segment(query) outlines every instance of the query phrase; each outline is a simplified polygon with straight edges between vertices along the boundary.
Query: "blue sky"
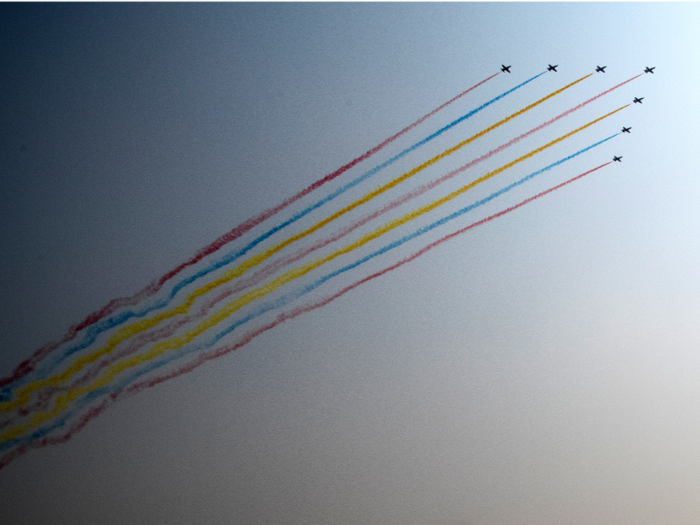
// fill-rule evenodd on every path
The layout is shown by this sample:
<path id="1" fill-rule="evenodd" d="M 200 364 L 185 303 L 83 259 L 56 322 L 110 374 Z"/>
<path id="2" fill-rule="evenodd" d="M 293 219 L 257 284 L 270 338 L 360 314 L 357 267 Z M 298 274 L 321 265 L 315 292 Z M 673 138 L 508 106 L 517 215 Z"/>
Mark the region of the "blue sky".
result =
<path id="1" fill-rule="evenodd" d="M 555 63 L 560 67 L 503 99 L 342 198 L 343 204 L 526 105 L 606 64 L 607 68 L 423 173 L 428 181 L 653 65 L 658 68 L 470 171 L 471 179 L 642 95 L 645 100 L 488 182 L 429 218 L 438 218 L 630 125 L 633 134 L 621 135 L 470 214 L 314 292 L 318 298 L 399 260 L 432 241 L 622 154 L 623 163 L 614 163 L 538 201 L 462 236 L 325 306 L 268 331 L 240 350 L 116 404 L 65 444 L 33 450 L 0 470 L 3 512 L 14 523 L 215 523 L 482 524 L 694 523 L 699 513 L 700 455 L 697 450 L 700 294 L 697 270 L 700 264 L 696 133 L 700 10 L 696 4 L 639 3 L 392 4 L 41 4 L 0 6 L 0 118 L 0 239 L 0 375 L 6 376 L 22 359 L 113 298 L 135 293 L 231 228 L 318 180 L 474 84 L 512 63 L 512 73 L 498 75 L 361 165 L 364 170 Z M 422 204 L 459 186 L 457 181 L 417 200 Z M 319 213 L 299 222 L 300 229 L 323 217 Z M 332 264 L 332 270 L 357 258 L 350 255 Z M 341 186 L 340 177 L 319 195 Z"/>

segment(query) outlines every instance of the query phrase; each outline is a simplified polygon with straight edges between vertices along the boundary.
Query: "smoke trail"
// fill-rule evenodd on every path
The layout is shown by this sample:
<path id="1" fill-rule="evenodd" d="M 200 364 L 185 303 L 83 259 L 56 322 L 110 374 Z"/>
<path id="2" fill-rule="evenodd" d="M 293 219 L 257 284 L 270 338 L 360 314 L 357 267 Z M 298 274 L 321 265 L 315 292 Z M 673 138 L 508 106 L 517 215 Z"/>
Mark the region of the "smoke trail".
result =
<path id="1" fill-rule="evenodd" d="M 179 291 L 196 280 L 232 262 L 263 241 L 281 229 L 295 222 L 314 210 L 352 188 L 409 153 L 433 139 L 502 98 L 544 74 L 543 72 L 514 87 L 459 118 L 383 163 L 370 170 L 326 197 L 298 213 L 288 220 L 270 230 L 253 241 L 240 251 L 227 254 L 221 261 L 214 263 L 192 276 L 176 284 L 168 297 L 158 303 L 138 312 L 128 311 L 89 328 L 82 343 L 67 349 L 59 356 L 35 374 L 41 378 L 46 376 L 50 371 L 75 352 L 86 348 L 94 342 L 99 334 L 123 323 L 132 317 L 142 317 L 153 311 L 167 306 Z M 6 389 L 0 393 L 0 412 L 2 412 L 2 403 L 8 402 L 11 397 L 10 391 Z M 172 310 L 170 315 L 157 321 L 185 312 Z M 17 384 L 24 384 L 20 377 Z"/>
<path id="2" fill-rule="evenodd" d="M 343 253 L 347 253 L 392 229 L 430 210 L 462 193 L 479 182 L 492 177 L 515 164 L 580 131 L 628 106 L 629 104 L 593 121 L 541 147 L 482 177 L 445 197 L 405 215 L 378 228 L 354 242 L 322 259 L 314 261 L 280 276 L 267 285 L 259 288 L 230 303 L 183 336 L 157 343 L 148 352 L 125 360 L 110 366 L 104 375 L 86 387 L 77 387 L 57 397 L 54 409 L 48 412 L 35 413 L 25 425 L 17 426 L 0 435 L 0 450 L 5 449 L 27 431 L 58 415 L 81 396 L 92 399 L 91 394 L 96 391 L 104 391 L 115 377 L 124 370 L 152 360 L 169 350 L 178 350 L 207 329 L 214 326 L 246 304 L 269 293 L 282 285 L 306 273 Z M 137 377 L 197 349 L 211 346 L 239 326 L 273 309 L 279 308 L 315 289 L 330 279 L 352 269 L 369 260 L 403 244 L 489 201 L 532 178 L 616 136 L 615 134 L 566 158 L 556 162 L 481 200 L 392 243 L 355 262 L 318 279 L 312 283 L 271 302 L 233 324 L 218 334 L 208 343 L 174 353 L 164 360 L 152 363 L 116 385 L 116 389 L 122 388 Z"/>
<path id="3" fill-rule="evenodd" d="M 353 250 L 386 233 L 432 210 L 496 175 L 619 111 L 628 106 L 623 106 L 540 147 L 454 191 L 446 196 L 387 223 L 340 249 L 321 259 L 307 263 L 296 269 L 286 272 L 269 283 L 250 292 L 231 302 L 182 336 L 157 343 L 148 352 L 111 366 L 105 376 L 95 382 L 96 387 L 111 381 L 106 377 L 113 377 L 126 368 L 151 359 L 169 350 L 173 350 L 190 342 L 197 336 L 249 303 L 270 293 L 285 284 L 340 256 Z M 78 359 L 61 374 L 42 380 L 35 381 L 19 390 L 15 401 L 0 403 L 0 412 L 8 412 L 29 402 L 31 392 L 50 385 L 60 385 L 86 365 L 109 353 L 122 341 L 155 325 L 162 320 L 187 311 L 201 290 L 209 291 L 222 282 L 220 278 L 194 292 L 186 302 L 170 311 L 121 329 L 110 337 L 106 345 Z M 58 397 L 57 405 L 52 414 L 59 409 L 59 405 L 65 405 L 85 393 L 82 388 L 75 388 Z M 39 421 L 43 416 L 35 414 L 31 421 Z"/>
<path id="4" fill-rule="evenodd" d="M 563 118 L 641 75 L 637 76 L 599 94 L 521 135 L 462 166 L 433 181 L 422 185 L 370 214 L 365 216 L 348 226 L 341 229 L 332 236 L 320 241 L 289 256 L 280 259 L 265 267 L 248 278 L 240 280 L 232 289 L 232 293 L 236 293 L 246 288 L 257 284 L 286 266 L 299 260 L 316 250 L 327 246 L 374 219 L 421 195 L 453 177 L 517 143 L 521 140 Z"/>
<path id="5" fill-rule="evenodd" d="M 112 363 L 137 351 L 145 345 L 173 334 L 176 329 L 200 317 L 204 317 L 215 304 L 228 297 L 260 282 L 286 266 L 298 261 L 318 249 L 325 247 L 379 216 L 404 204 L 453 177 L 515 144 L 530 135 L 544 128 L 642 75 L 640 74 L 613 87 L 585 101 L 491 151 L 435 180 L 422 185 L 370 214 L 363 217 L 329 237 L 301 250 L 290 256 L 278 260 L 268 265 L 248 278 L 239 281 L 203 306 L 198 313 L 189 316 L 158 331 L 158 336 L 141 337 L 127 348 L 119 352 L 110 359 L 103 360 L 99 366 L 94 367 L 79 380 L 71 384 L 68 388 L 79 386 L 94 378 L 99 371 Z M 66 388 L 50 387 L 42 392 L 38 400 L 29 407 L 20 410 L 18 416 L 23 417 L 36 410 L 45 409 L 52 396 Z M 0 423 L 0 430 L 11 424 L 13 419 Z"/>
<path id="6" fill-rule="evenodd" d="M 103 400 L 99 405 L 93 407 L 61 437 L 48 437 L 48 433 L 61 427 L 72 418 L 76 409 L 64 415 L 59 422 L 55 422 L 51 428 L 35 432 L 33 440 L 15 440 L 18 447 L 0 458 L 0 469 L 13 460 L 30 450 L 48 445 L 65 442 L 78 432 L 92 419 L 96 417 L 115 401 L 121 398 L 123 393 L 128 397 L 140 391 L 193 370 L 208 360 L 212 360 L 240 348 L 262 333 L 290 319 L 326 305 L 353 289 L 411 261 L 443 243 L 473 228 L 487 223 L 583 177 L 609 164 L 608 162 L 525 200 L 520 203 L 472 224 L 440 239 L 430 244 L 419 251 L 393 265 L 356 282 L 344 288 L 335 294 L 316 302 L 294 308 L 290 311 L 279 314 L 274 321 L 247 334 L 234 345 L 217 349 L 199 356 L 187 365 L 164 376 L 131 385 L 126 391 L 122 388 L 113 391 L 108 399 Z M 92 398 L 84 403 L 90 403 Z"/>
<path id="7" fill-rule="evenodd" d="M 102 369 L 119 360 L 138 351 L 144 346 L 174 334 L 178 329 L 192 321 L 193 318 L 205 317 L 216 303 L 231 295 L 234 291 L 226 290 L 211 302 L 203 306 L 198 313 L 182 318 L 156 330 L 140 334 L 132 340 L 128 346 L 113 354 L 96 365 L 88 369 L 84 374 L 69 385 L 55 386 L 50 386 L 40 391 L 35 400 L 31 403 L 18 409 L 14 415 L 0 423 L 0 430 L 15 424 L 20 419 L 25 417 L 35 411 L 46 410 L 54 395 L 72 388 L 86 385 L 96 377 Z"/>
<path id="8" fill-rule="evenodd" d="M 611 161 L 599 166 L 540 193 L 502 211 L 485 218 L 440 239 L 428 245 L 419 251 L 393 265 L 360 280 L 344 288 L 335 294 L 319 301 L 310 303 L 306 305 L 297 307 L 287 312 L 279 314 L 275 321 L 248 333 L 237 343 L 231 346 L 220 348 L 210 352 L 201 354 L 193 361 L 175 371 L 163 376 L 129 386 L 126 390 L 118 390 L 118 396 L 123 392 L 133 394 L 193 370 L 208 360 L 212 360 L 231 352 L 243 346 L 262 333 L 273 328 L 279 324 L 303 314 L 326 305 L 353 289 L 409 262 L 426 253 L 435 247 L 475 227 L 479 226 L 513 211 L 520 207 L 579 179 L 611 163 Z"/>
<path id="9" fill-rule="evenodd" d="M 258 215 L 248 220 L 221 236 L 212 243 L 201 249 L 190 259 L 154 281 L 141 291 L 129 297 L 114 299 L 101 309 L 90 314 L 81 322 L 70 327 L 67 332 L 60 341 L 47 344 L 35 352 L 32 356 L 19 364 L 11 375 L 0 379 L 0 388 L 10 384 L 34 370 L 37 363 L 61 345 L 75 338 L 79 332 L 122 307 L 134 305 L 158 292 L 166 282 L 174 277 L 186 268 L 195 264 L 205 257 L 217 251 L 224 246 L 313 191 L 336 178 L 348 170 L 381 150 L 389 144 L 460 98 L 499 74 L 499 72 L 474 85 L 430 112 L 402 130 L 335 171 L 318 180 L 303 190 L 274 207 L 264 211 Z"/>
<path id="10" fill-rule="evenodd" d="M 342 209 L 308 229 L 288 239 L 249 259 L 235 268 L 227 270 L 222 276 L 192 292 L 183 303 L 172 309 L 120 329 L 108 339 L 107 344 L 87 355 L 81 357 L 60 374 L 44 379 L 37 380 L 17 390 L 17 400 L 0 402 L 0 412 L 8 412 L 29 402 L 31 392 L 50 385 L 58 385 L 63 383 L 89 363 L 110 352 L 121 342 L 174 316 L 186 314 L 197 298 L 202 296 L 219 286 L 241 275 L 249 269 L 259 264 L 291 243 L 302 238 L 319 229 L 341 215 L 393 187 L 418 172 L 457 150 L 465 145 L 590 76 L 590 74 L 552 93 L 452 147 Z M 233 302 L 181 338 L 184 343 L 175 343 L 179 346 L 188 342 L 194 337 L 218 322 L 246 304 L 273 291 L 278 287 L 309 272 L 318 266 L 354 249 L 414 218 L 419 216 L 450 200 L 479 183 L 495 175 L 497 171 L 428 206 L 415 211 L 409 216 L 379 228 L 376 232 L 363 237 L 357 242 L 323 259 L 282 275 L 271 283 L 247 294 Z M 502 171 L 535 154 L 563 139 L 612 114 L 611 113 L 503 167 Z M 164 342 L 158 344 L 154 348 L 172 349 Z"/>
<path id="11" fill-rule="evenodd" d="M 178 283 L 165 299 L 139 312 L 128 311 L 89 328 L 86 333 L 83 342 L 67 349 L 40 370 L 36 375 L 40 378 L 44 377 L 54 368 L 75 352 L 86 348 L 94 342 L 99 334 L 117 326 L 132 317 L 142 317 L 154 310 L 167 306 L 179 290 L 211 272 L 224 266 L 235 260 L 264 240 L 281 229 L 292 224 L 307 214 L 340 195 L 399 159 L 411 151 L 421 146 L 505 96 L 545 73 L 541 73 L 505 92 L 449 124 L 421 141 L 406 149 L 397 155 L 362 175 L 334 192 L 325 198 L 308 207 L 280 225 L 273 228 L 250 243 L 241 250 L 235 253 L 229 253 L 221 260 L 200 271 L 194 275 Z M 178 314 L 186 313 L 187 309 L 183 310 L 172 310 L 164 317 L 156 317 L 156 324 L 163 320 Z M 0 392 L 0 412 L 2 412 L 2 403 L 10 401 L 11 395 L 7 388 L 4 392 Z M 150 323 L 146 328 L 136 329 L 136 333 L 154 325 Z M 131 326 L 144 326 L 142 322 Z M 577 81 L 562 89 L 565 89 L 579 81 Z M 188 299 L 196 299 L 189 295 Z M 201 288 L 194 293 L 201 292 Z M 207 293 L 208 289 L 202 293 Z"/>

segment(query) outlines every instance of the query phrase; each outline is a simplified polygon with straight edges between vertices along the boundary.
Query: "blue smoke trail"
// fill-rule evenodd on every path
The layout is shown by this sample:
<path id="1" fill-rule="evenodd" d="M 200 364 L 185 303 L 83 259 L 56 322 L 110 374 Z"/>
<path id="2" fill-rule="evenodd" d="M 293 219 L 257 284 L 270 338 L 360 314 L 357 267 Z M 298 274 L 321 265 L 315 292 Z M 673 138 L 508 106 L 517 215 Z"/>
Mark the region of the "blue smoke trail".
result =
<path id="1" fill-rule="evenodd" d="M 472 204 L 415 231 L 346 266 L 319 278 L 315 281 L 286 294 L 262 306 L 256 311 L 236 321 L 207 341 L 194 345 L 185 345 L 160 361 L 152 362 L 129 376 L 89 393 L 74 403 L 74 408 L 66 412 L 51 425 L 37 430 L 30 434 L 0 443 L 0 451 L 41 438 L 61 427 L 80 411 L 100 396 L 118 392 L 144 375 L 191 353 L 200 351 L 210 347 L 240 326 L 272 310 L 283 307 L 307 294 L 331 279 L 430 231 L 484 204 L 522 184 L 538 175 L 555 167 L 621 134 L 617 133 L 533 173 Z"/>
<path id="2" fill-rule="evenodd" d="M 122 324 L 132 317 L 143 317 L 153 311 L 167 306 L 181 289 L 198 279 L 234 261 L 277 232 L 290 225 L 316 209 L 329 202 L 428 142 L 502 98 L 546 73 L 542 72 L 487 102 L 450 123 L 434 133 L 404 150 L 395 156 L 365 173 L 329 195 L 296 214 L 286 221 L 263 234 L 238 251 L 228 253 L 220 260 L 211 264 L 206 268 L 176 284 L 168 296 L 159 302 L 138 312 L 127 311 L 96 324 L 87 329 L 83 341 L 67 349 L 60 355 L 56 355 L 53 359 L 45 361 L 44 365 L 37 368 L 31 380 L 43 379 L 57 366 L 74 353 L 84 349 L 93 344 L 100 334 Z M 11 389 L 22 385 L 29 381 L 29 377 L 25 376 L 12 383 L 0 391 L 0 402 L 11 400 Z"/>

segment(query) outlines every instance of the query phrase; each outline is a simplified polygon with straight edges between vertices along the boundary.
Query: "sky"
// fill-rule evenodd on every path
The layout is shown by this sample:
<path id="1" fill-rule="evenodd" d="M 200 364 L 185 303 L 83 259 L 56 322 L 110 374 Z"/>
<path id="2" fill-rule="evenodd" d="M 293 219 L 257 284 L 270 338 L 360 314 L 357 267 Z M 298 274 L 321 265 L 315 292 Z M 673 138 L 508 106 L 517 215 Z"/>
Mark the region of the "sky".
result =
<path id="1" fill-rule="evenodd" d="M 505 95 L 259 244 L 238 260 L 185 287 L 177 300 L 234 267 L 453 146 L 582 77 L 587 77 L 272 257 L 269 263 L 336 232 L 367 214 L 654 66 L 654 73 L 642 75 L 277 273 L 308 263 L 620 107 L 624 109 L 495 175 L 457 198 L 240 308 L 220 326 L 258 316 L 204 348 L 213 330 L 181 348 L 192 352 L 155 368 L 111 391 L 121 394 L 135 381 L 167 375 L 209 349 L 230 347 L 295 307 L 311 305 L 399 262 L 442 238 L 601 165 L 583 178 L 460 235 L 318 307 L 265 330 L 240 347 L 185 374 L 118 399 L 64 442 L 27 450 L 0 467 L 3 520 L 15 524 L 175 524 L 179 523 L 537 525 L 696 523 L 700 510 L 700 389 L 699 166 L 696 143 L 700 6 L 690 3 L 82 4 L 1 4 L 0 16 L 0 378 L 10 377 L 20 363 L 116 298 L 132 296 L 240 224 L 280 204 L 472 87 L 468 92 L 367 158 L 191 267 L 171 282 L 196 273 L 461 117 Z M 257 314 L 258 304 L 272 304 L 373 252 L 585 148 L 609 139 L 453 220 L 333 278 L 280 308 Z M 56 348 L 27 381 L 67 370 L 70 361 L 56 361 L 82 334 Z M 59 438 L 95 404 L 72 402 L 77 418 L 49 434 Z M 117 328 L 101 333 L 85 353 L 106 344 Z M 170 292 L 167 286 L 136 306 L 154 305 Z"/>

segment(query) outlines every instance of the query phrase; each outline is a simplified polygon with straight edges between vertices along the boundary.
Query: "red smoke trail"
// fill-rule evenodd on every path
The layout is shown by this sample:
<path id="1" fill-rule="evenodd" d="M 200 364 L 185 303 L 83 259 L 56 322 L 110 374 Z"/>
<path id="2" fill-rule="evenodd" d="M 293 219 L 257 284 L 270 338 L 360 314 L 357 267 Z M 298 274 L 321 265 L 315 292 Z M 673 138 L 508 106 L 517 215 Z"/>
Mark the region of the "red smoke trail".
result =
<path id="1" fill-rule="evenodd" d="M 32 442 L 21 445 L 0 458 L 0 469 L 13 460 L 32 449 L 43 447 L 50 444 L 58 444 L 68 441 L 73 435 L 81 430 L 90 420 L 96 417 L 114 402 L 124 397 L 130 397 L 140 391 L 189 372 L 193 370 L 208 360 L 212 360 L 238 349 L 247 344 L 254 338 L 288 320 L 326 305 L 350 291 L 415 259 L 443 243 L 476 227 L 487 223 L 511 212 L 527 204 L 606 166 L 612 162 L 607 162 L 506 209 L 454 232 L 428 245 L 419 251 L 393 265 L 360 280 L 334 294 L 324 299 L 294 308 L 286 312 L 280 313 L 275 320 L 248 333 L 234 345 L 217 349 L 200 355 L 188 364 L 166 375 L 132 385 L 124 390 L 114 392 L 106 399 L 92 408 L 62 436 L 58 437 L 48 436 Z"/>
<path id="2" fill-rule="evenodd" d="M 114 299 L 101 309 L 88 315 L 81 323 L 71 326 L 67 332 L 60 341 L 46 344 L 35 352 L 32 356 L 19 364 L 11 375 L 0 379 L 0 389 L 33 371 L 37 363 L 61 345 L 75 338 L 79 332 L 122 307 L 134 305 L 158 292 L 166 282 L 174 277 L 186 268 L 195 264 L 205 257 L 217 251 L 222 247 L 236 239 L 251 229 L 326 183 L 334 179 L 357 164 L 373 155 L 398 138 L 461 97 L 501 73 L 496 73 L 466 90 L 430 112 L 399 132 L 344 166 L 320 179 L 295 195 L 287 199 L 277 206 L 269 209 L 239 225 L 217 239 L 209 245 L 199 250 L 191 259 L 172 270 L 153 282 L 141 291 L 129 297 Z"/>

